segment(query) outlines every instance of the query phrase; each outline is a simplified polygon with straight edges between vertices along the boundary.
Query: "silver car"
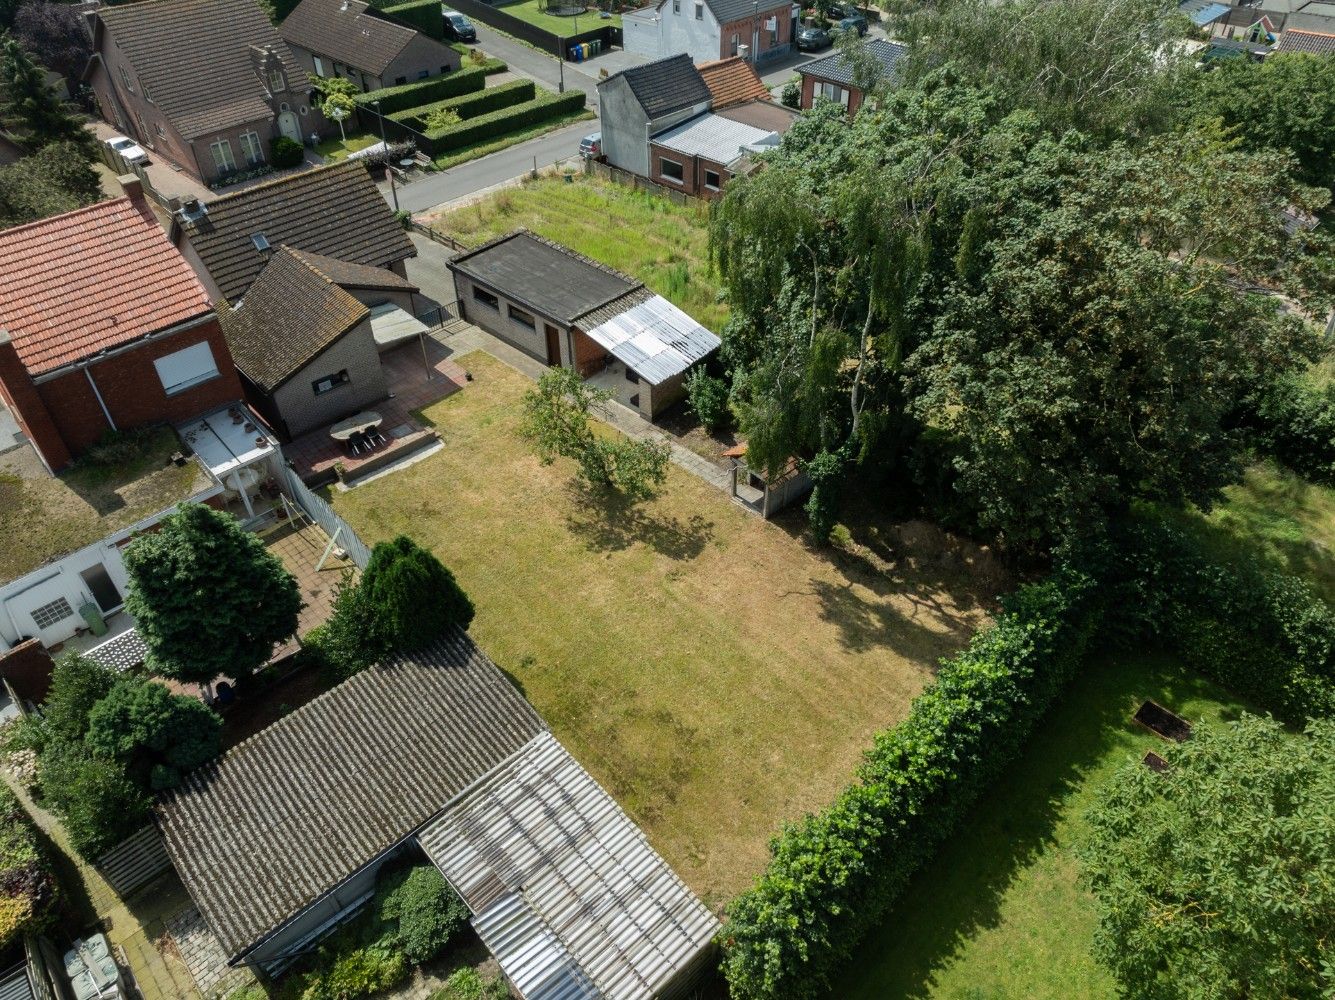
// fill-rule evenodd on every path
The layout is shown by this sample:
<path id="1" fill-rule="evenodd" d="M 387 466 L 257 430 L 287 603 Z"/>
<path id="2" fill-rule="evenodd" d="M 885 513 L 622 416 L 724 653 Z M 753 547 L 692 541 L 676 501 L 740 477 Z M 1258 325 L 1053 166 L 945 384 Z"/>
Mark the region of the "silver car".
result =
<path id="1" fill-rule="evenodd" d="M 145 164 L 149 162 L 149 154 L 140 146 L 125 136 L 114 136 L 106 140 L 107 145 L 129 163 L 134 164 Z"/>
<path id="2" fill-rule="evenodd" d="M 581 140 L 579 148 L 580 155 L 587 159 L 601 157 L 601 132 L 596 132 L 586 136 Z"/>

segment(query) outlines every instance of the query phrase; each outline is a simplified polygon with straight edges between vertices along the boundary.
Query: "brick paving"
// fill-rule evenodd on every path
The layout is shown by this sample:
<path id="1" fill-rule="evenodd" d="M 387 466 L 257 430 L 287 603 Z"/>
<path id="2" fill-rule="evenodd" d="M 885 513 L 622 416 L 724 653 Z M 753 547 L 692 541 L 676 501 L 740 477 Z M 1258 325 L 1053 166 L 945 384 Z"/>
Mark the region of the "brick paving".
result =
<path id="1" fill-rule="evenodd" d="M 207 998 L 218 997 L 255 979 L 250 970 L 227 967 L 226 955 L 214 933 L 210 930 L 196 907 L 191 905 L 165 919 L 166 929 L 175 945 L 176 951 L 190 972 L 199 991 Z"/>
<path id="2" fill-rule="evenodd" d="M 337 463 L 345 470 L 348 478 L 356 478 L 357 469 L 369 463 L 382 461 L 386 447 L 394 448 L 398 442 L 419 441 L 433 434 L 416 419 L 413 413 L 463 388 L 466 383 L 464 371 L 438 342 L 428 337 L 425 341 L 426 359 L 418 342 L 406 343 L 382 355 L 381 361 L 392 397 L 372 407 L 383 419 L 379 432 L 388 439 L 389 444 L 354 457 L 347 446 L 330 438 L 327 427 L 316 429 L 283 446 L 283 452 L 301 478 L 306 481 L 330 474 Z"/>

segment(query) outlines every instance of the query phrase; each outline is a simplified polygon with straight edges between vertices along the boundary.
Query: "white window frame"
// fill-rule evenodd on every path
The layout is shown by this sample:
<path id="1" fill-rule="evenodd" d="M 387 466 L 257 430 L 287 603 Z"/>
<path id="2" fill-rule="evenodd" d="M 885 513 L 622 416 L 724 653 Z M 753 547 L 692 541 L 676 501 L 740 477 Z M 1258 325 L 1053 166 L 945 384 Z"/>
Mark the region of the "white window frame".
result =
<path id="1" fill-rule="evenodd" d="M 704 171 L 704 185 L 708 190 L 717 191 L 721 190 L 721 186 L 723 181 L 721 171 L 714 170 L 706 168 Z M 710 184 L 708 180 L 711 174 L 718 178 L 719 184 Z"/>
<path id="2" fill-rule="evenodd" d="M 677 185 L 684 185 L 684 163 L 670 159 L 659 154 L 659 175 L 661 179 Z M 664 171 L 664 164 L 672 164 L 681 172 L 681 178 L 673 178 Z"/>
<path id="3" fill-rule="evenodd" d="M 678 16 L 681 12 L 681 0 L 673 0 L 673 14 Z"/>
<path id="4" fill-rule="evenodd" d="M 254 166 L 263 164 L 265 160 L 262 143 L 257 132 L 251 130 L 241 134 L 240 139 L 242 154 L 248 165 Z M 249 147 L 253 147 L 253 155 Z"/>
<path id="5" fill-rule="evenodd" d="M 694 19 L 697 21 L 704 21 L 704 3 L 700 0 L 696 0 L 694 11 Z"/>
<path id="6" fill-rule="evenodd" d="M 346 368 L 332 374 L 312 381 L 312 391 L 315 396 L 320 396 L 335 390 L 341 386 L 350 384 L 350 374 Z"/>
<path id="7" fill-rule="evenodd" d="M 318 56 L 313 56 L 313 61 L 315 73 L 318 76 L 322 78 L 326 76 L 324 69 L 322 58 Z"/>
<path id="8" fill-rule="evenodd" d="M 122 65 L 118 66 L 119 74 L 122 80 L 123 84 L 129 92 L 134 93 L 135 89 L 132 79 L 125 67 Z"/>
<path id="9" fill-rule="evenodd" d="M 222 138 L 211 143 L 209 147 L 214 164 L 220 174 L 236 170 L 236 165 L 228 138 Z"/>
<path id="10" fill-rule="evenodd" d="M 271 93 L 277 93 L 287 90 L 287 85 L 286 76 L 281 67 L 274 67 L 269 69 L 268 74 L 268 80 Z"/>
<path id="11" fill-rule="evenodd" d="M 173 396 L 218 377 L 220 373 L 210 344 L 205 340 L 157 359 L 153 362 L 166 396 Z"/>
<path id="12" fill-rule="evenodd" d="M 821 81 L 815 96 L 840 103 L 847 108 L 849 104 L 850 94 L 848 89 L 836 84 L 825 81 Z"/>

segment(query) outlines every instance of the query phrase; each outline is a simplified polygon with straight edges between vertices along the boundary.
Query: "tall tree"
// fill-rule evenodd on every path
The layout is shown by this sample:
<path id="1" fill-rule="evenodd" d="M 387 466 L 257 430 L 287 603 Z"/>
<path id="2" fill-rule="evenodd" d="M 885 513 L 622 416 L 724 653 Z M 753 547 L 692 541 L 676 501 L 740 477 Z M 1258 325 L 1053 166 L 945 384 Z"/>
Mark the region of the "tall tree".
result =
<path id="1" fill-rule="evenodd" d="M 147 666 L 155 673 L 185 681 L 208 683 L 222 674 L 239 678 L 267 662 L 277 642 L 294 634 L 302 602 L 295 579 L 257 536 L 244 530 L 232 515 L 197 504 L 188 504 L 162 520 L 159 531 L 136 538 L 126 549 L 125 561 L 130 583 L 125 605 L 134 617 L 148 650 Z"/>
<path id="2" fill-rule="evenodd" d="M 357 589 L 382 648 L 410 650 L 421 648 L 454 627 L 467 629 L 474 616 L 474 606 L 452 574 L 431 552 L 420 547 L 408 537 L 402 535 L 376 545 Z"/>
<path id="3" fill-rule="evenodd" d="M 46 82 L 44 73 L 33 61 L 17 38 L 6 35 L 0 38 L 0 124 L 9 129 L 30 149 L 37 150 L 54 143 L 71 143 L 82 151 L 85 159 L 91 160 L 96 152 L 92 135 L 61 101 Z"/>
<path id="4" fill-rule="evenodd" d="M 173 694 L 164 684 L 141 677 L 126 677 L 116 683 L 90 712 L 85 744 L 94 755 L 119 762 L 141 786 L 159 790 L 176 787 L 185 773 L 216 756 L 220 752 L 222 722 L 219 716 L 196 697 Z"/>
<path id="5" fill-rule="evenodd" d="M 1312 722 L 1304 736 L 1289 736 L 1275 721 L 1246 716 L 1232 725 L 1198 727 L 1191 738 L 1168 754 L 1170 770 L 1156 774 L 1135 761 L 1110 783 L 1090 815 L 1091 837 L 1083 853 L 1084 880 L 1093 891 L 1101 919 L 1094 943 L 1097 957 L 1114 971 L 1126 995 L 1137 1000 L 1328 997 L 1335 991 L 1335 798 L 1335 722 Z"/>
<path id="6" fill-rule="evenodd" d="M 13 33 L 38 63 L 50 70 L 58 72 L 73 85 L 80 81 L 91 54 L 91 40 L 82 15 L 74 4 L 51 2 L 47 0 L 30 0 L 18 8 L 13 21 Z"/>
<path id="7" fill-rule="evenodd" d="M 82 147 L 66 142 L 49 144 L 37 152 L 14 163 L 0 167 L 0 228 L 24 224 L 89 205 L 98 200 L 101 194 L 100 179 L 88 160 Z"/>

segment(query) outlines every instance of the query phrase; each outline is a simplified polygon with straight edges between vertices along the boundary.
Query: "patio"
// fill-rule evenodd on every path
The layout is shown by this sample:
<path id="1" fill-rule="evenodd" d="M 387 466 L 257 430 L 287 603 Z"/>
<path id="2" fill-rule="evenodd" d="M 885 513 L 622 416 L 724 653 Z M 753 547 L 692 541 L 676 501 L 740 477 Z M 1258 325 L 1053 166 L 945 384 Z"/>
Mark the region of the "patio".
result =
<path id="1" fill-rule="evenodd" d="M 330 427 L 322 427 L 298 437 L 283 447 L 283 452 L 293 470 L 307 485 L 322 485 L 340 477 L 345 481 L 355 480 L 437 441 L 439 435 L 415 416 L 415 412 L 450 395 L 463 387 L 467 381 L 464 369 L 451 359 L 447 350 L 433 339 L 427 337 L 397 346 L 381 355 L 381 361 L 391 396 L 373 407 L 382 418 L 379 430 L 388 443 L 355 456 L 345 444 L 330 438 Z"/>

